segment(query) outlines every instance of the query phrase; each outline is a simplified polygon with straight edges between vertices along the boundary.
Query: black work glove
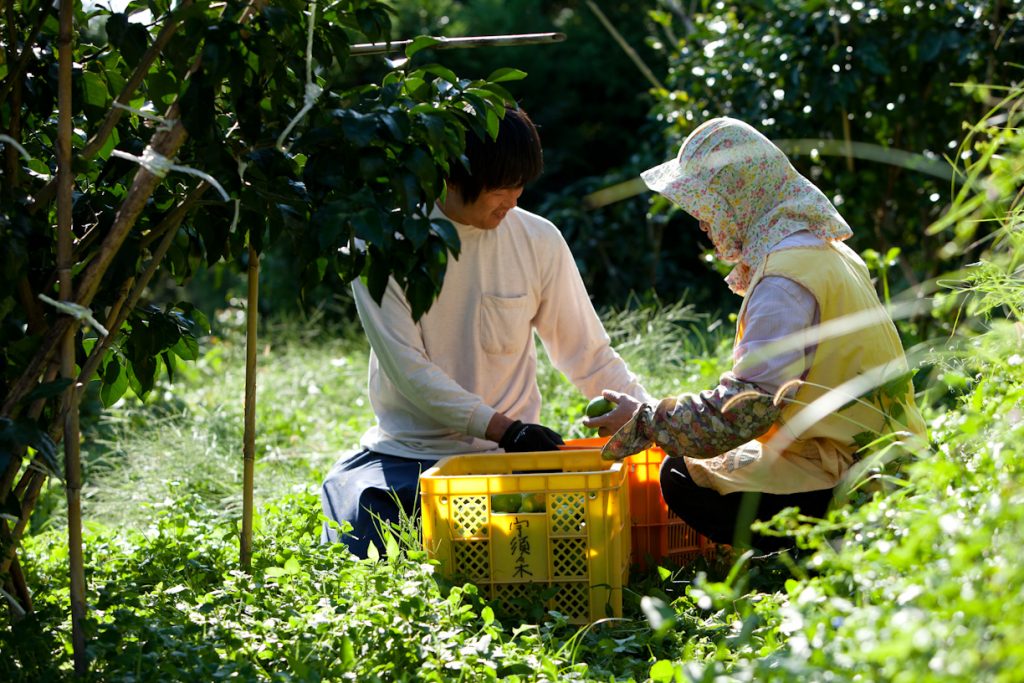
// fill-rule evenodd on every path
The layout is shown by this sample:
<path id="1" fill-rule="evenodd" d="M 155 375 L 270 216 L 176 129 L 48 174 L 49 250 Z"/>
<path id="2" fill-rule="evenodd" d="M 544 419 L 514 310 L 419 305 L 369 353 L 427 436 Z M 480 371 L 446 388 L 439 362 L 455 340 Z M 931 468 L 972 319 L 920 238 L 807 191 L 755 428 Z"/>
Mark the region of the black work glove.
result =
<path id="1" fill-rule="evenodd" d="M 499 446 L 507 452 L 521 452 L 550 451 L 557 450 L 558 445 L 564 444 L 562 437 L 554 431 L 541 425 L 526 423 L 516 420 L 507 429 L 499 442 Z"/>

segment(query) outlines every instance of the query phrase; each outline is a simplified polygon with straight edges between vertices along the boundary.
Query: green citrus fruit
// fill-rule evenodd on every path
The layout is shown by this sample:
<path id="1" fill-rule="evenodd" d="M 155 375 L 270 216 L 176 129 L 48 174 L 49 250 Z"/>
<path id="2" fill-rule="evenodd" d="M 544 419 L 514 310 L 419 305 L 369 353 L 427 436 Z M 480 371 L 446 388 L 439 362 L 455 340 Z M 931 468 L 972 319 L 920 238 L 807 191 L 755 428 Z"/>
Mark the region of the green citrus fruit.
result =
<path id="1" fill-rule="evenodd" d="M 603 397 L 599 396 L 591 400 L 585 410 L 586 417 L 597 418 L 611 411 L 615 408 L 615 404 Z"/>
<path id="2" fill-rule="evenodd" d="M 544 493 L 524 493 L 522 496 L 522 503 L 520 511 L 526 513 L 544 512 L 546 507 L 546 497 Z"/>
<path id="3" fill-rule="evenodd" d="M 494 513 L 516 513 L 520 511 L 522 500 L 521 494 L 517 493 L 509 493 L 507 494 L 493 494 L 491 498 L 491 508 Z"/>

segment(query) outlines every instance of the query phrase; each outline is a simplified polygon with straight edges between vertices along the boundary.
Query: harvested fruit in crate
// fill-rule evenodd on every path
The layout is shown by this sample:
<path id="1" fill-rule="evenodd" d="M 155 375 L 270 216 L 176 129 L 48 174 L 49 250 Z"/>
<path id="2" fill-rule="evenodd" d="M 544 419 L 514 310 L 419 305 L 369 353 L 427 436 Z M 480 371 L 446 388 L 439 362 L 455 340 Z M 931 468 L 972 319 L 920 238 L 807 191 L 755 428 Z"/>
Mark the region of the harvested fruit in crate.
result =
<path id="1" fill-rule="evenodd" d="M 524 493 L 522 496 L 522 503 L 519 511 L 526 513 L 533 513 L 544 512 L 546 509 L 546 497 L 544 493 Z"/>
<path id="2" fill-rule="evenodd" d="M 625 463 L 603 461 L 597 448 L 515 454 L 468 454 L 444 458 L 420 476 L 423 543 L 430 557 L 438 561 L 438 575 L 477 585 L 484 596 L 502 610 L 523 618 L 543 618 L 531 614 L 555 611 L 576 625 L 622 615 L 622 595 L 628 579 L 630 548 L 629 493 Z"/>
<path id="3" fill-rule="evenodd" d="M 506 494 L 493 494 L 491 497 L 491 510 L 496 513 L 514 514 L 520 511 L 522 504 L 522 495 L 519 493 L 508 493 Z"/>
<path id="4" fill-rule="evenodd" d="M 544 512 L 546 508 L 546 497 L 544 493 L 509 493 L 505 494 L 492 494 L 491 499 L 491 512 L 502 514 L 531 513 Z"/>

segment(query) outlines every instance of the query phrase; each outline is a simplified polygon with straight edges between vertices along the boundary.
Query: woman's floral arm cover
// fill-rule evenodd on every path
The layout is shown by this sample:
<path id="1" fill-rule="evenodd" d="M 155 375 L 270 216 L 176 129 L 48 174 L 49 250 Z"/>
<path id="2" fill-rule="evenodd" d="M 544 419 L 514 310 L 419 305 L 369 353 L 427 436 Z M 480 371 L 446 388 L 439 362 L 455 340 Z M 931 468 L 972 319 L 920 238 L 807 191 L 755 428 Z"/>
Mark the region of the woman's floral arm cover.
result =
<path id="1" fill-rule="evenodd" d="M 694 458 L 710 458 L 726 452 L 767 432 L 779 418 L 782 409 L 776 404 L 772 395 L 764 392 L 757 385 L 740 380 L 726 372 L 715 389 L 661 400 L 656 407 L 646 404 L 641 405 L 630 420 L 609 441 L 601 451 L 605 459 L 618 460 L 648 448 L 652 443 L 662 448 L 668 455 L 676 457 L 685 455 Z"/>

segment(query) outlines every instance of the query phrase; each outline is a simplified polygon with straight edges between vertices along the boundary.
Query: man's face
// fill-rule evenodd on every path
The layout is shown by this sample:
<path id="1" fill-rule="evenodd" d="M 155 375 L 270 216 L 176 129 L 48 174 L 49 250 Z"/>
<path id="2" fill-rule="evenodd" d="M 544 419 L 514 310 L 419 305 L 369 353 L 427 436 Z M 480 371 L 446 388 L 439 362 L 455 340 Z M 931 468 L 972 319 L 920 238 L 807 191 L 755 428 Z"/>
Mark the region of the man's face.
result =
<path id="1" fill-rule="evenodd" d="M 486 230 L 491 230 L 497 227 L 508 212 L 517 205 L 517 201 L 523 192 L 523 187 L 484 190 L 473 202 L 464 202 L 457 188 L 449 187 L 445 203 L 441 207 L 445 214 L 454 221 Z"/>

